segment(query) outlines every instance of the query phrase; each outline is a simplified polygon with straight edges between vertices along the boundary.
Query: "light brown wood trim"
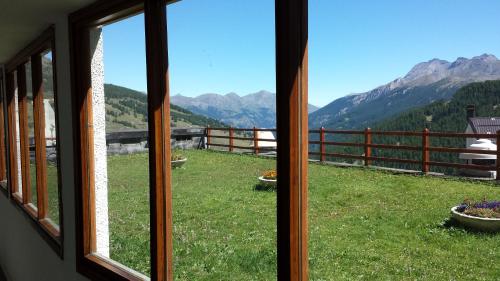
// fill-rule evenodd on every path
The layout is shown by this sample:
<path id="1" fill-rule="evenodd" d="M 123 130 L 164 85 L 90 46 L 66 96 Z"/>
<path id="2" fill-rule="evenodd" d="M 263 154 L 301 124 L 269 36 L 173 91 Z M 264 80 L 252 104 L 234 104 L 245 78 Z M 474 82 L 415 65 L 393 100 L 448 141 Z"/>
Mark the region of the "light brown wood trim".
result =
<path id="1" fill-rule="evenodd" d="M 158 281 L 173 280 L 173 271 L 172 210 L 171 170 L 170 125 L 170 108 L 169 91 L 168 56 L 166 10 L 164 0 L 145 0 L 145 28 L 148 90 L 149 132 L 150 185 L 151 243 L 151 278 Z"/>
<path id="2" fill-rule="evenodd" d="M 18 192 L 18 173 L 16 140 L 17 136 L 16 119 L 16 112 L 15 108 L 16 98 L 15 92 L 16 88 L 14 75 L 13 71 L 6 74 L 6 87 L 7 109 L 8 126 L 9 130 L 8 136 L 9 150 L 8 149 L 10 166 L 9 169 L 9 178 L 8 182 L 10 186 L 9 190 L 12 195 Z"/>
<path id="3" fill-rule="evenodd" d="M 91 262 L 108 271 L 110 276 L 108 280 L 117 280 L 138 281 L 143 281 L 146 279 L 139 273 L 133 272 L 129 269 L 124 267 L 124 266 L 96 254 L 90 254 L 84 257 L 88 260 L 87 261 Z"/>
<path id="4" fill-rule="evenodd" d="M 89 32 L 87 30 L 81 32 L 79 39 L 81 44 L 79 48 L 81 49 L 79 61 L 80 62 L 81 80 L 80 79 L 81 87 L 80 100 L 81 104 L 79 124 L 81 131 L 81 140 L 80 145 L 82 161 L 81 167 L 82 179 L 82 188 L 81 193 L 83 214 L 82 212 L 83 250 L 83 255 L 86 256 L 92 254 L 96 251 L 96 240 L 95 207 L 94 158 L 93 141 L 94 137 L 93 130 L 92 97 L 91 77 L 90 44 Z"/>
<path id="5" fill-rule="evenodd" d="M 77 247 L 77 270 L 94 280 L 135 280 L 133 274 L 112 262 L 95 255 L 95 238 L 93 163 L 91 89 L 89 37 L 88 29 L 93 26 L 112 22 L 139 11 L 135 5 L 141 1 L 112 0 L 114 1 L 100 1 L 70 16 L 70 23 L 72 84 L 74 100 L 75 124 L 75 165 L 77 193 L 76 197 Z M 165 2 L 159 1 L 149 1 L 149 12 L 146 12 L 146 29 L 160 31 L 156 35 L 152 30 L 145 33 L 151 35 L 147 41 L 150 46 L 147 50 L 148 68 L 148 92 L 153 94 L 148 95 L 150 150 L 150 165 L 152 172 L 150 176 L 151 208 L 151 224 L 152 280 L 172 280 L 171 259 L 172 245 L 171 230 L 172 218 L 170 186 L 170 143 L 163 141 L 166 137 L 170 138 L 168 118 L 169 114 L 168 85 L 167 74 Z"/>
<path id="6" fill-rule="evenodd" d="M 20 64 L 17 68 L 18 101 L 18 109 L 20 146 L 21 171 L 22 179 L 22 203 L 27 205 L 30 201 L 31 195 L 30 172 L 29 138 L 28 133 L 28 120 L 26 76 L 26 71 L 25 64 Z"/>
<path id="7" fill-rule="evenodd" d="M 33 114 L 34 120 L 35 142 L 36 174 L 37 202 L 36 201 L 38 212 L 38 219 L 44 219 L 47 217 L 48 203 L 47 177 L 46 174 L 46 151 L 45 128 L 44 97 L 44 92 L 42 62 L 42 57 L 40 53 L 31 56 L 32 79 L 33 99 Z"/>
<path id="8" fill-rule="evenodd" d="M 308 280 L 307 227 L 307 183 L 308 151 L 308 117 L 307 113 L 308 89 L 308 0 L 276 0 L 276 67 L 277 105 L 277 135 L 278 139 L 277 154 L 277 170 L 278 174 L 277 189 L 277 220 L 278 280 Z"/>

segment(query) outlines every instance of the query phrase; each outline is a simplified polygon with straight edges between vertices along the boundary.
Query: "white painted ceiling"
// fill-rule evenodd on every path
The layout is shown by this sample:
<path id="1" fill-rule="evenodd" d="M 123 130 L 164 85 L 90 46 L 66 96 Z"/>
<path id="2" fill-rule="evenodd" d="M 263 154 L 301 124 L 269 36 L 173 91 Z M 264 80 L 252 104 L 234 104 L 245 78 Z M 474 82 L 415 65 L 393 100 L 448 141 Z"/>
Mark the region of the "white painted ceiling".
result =
<path id="1" fill-rule="evenodd" d="M 17 53 L 32 41 L 47 28 L 56 21 L 67 20 L 68 14 L 81 8 L 95 1 L 96 0 L 0 0 L 0 64 L 5 63 Z"/>

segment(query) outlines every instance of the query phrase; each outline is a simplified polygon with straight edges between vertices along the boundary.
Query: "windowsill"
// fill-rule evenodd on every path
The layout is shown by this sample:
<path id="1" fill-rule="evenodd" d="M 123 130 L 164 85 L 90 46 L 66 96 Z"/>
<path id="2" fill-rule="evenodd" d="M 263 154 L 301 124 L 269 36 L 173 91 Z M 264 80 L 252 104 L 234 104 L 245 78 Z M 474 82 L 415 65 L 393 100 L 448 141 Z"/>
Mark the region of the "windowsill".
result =
<path id="1" fill-rule="evenodd" d="M 37 220 L 38 216 L 38 211 L 36 207 L 31 203 L 23 205 L 23 208 L 33 219 Z"/>
<path id="2" fill-rule="evenodd" d="M 85 256 L 85 258 L 92 262 L 97 264 L 110 271 L 128 280 L 133 281 L 149 281 L 150 278 L 121 264 L 97 254 L 90 254 Z"/>
<path id="3" fill-rule="evenodd" d="M 17 192 L 12 194 L 12 199 L 17 203 L 21 205 L 22 205 L 23 201 L 22 196 L 22 194 L 21 194 Z"/>
<path id="4" fill-rule="evenodd" d="M 59 240 L 60 236 L 60 227 L 56 224 L 50 219 L 48 218 L 46 218 L 39 221 L 39 222 L 43 229 L 49 233 L 54 239 Z"/>

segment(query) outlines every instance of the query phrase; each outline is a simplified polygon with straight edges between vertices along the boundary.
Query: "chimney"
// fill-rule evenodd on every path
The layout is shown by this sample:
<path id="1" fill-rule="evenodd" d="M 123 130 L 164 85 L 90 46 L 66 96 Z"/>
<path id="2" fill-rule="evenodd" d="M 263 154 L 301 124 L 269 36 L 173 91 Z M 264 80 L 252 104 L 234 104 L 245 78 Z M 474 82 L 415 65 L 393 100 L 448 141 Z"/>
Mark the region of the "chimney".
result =
<path id="1" fill-rule="evenodd" d="M 466 109 L 467 115 L 467 120 L 469 120 L 471 118 L 475 117 L 475 105 L 468 105 Z"/>

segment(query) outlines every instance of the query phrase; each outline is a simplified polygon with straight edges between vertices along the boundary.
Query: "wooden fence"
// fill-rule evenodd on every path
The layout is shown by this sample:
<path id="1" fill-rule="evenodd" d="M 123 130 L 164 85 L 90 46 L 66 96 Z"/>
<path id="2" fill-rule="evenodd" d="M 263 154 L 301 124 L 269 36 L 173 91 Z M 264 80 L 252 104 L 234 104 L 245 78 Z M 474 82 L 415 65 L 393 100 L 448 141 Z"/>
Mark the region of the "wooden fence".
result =
<path id="1" fill-rule="evenodd" d="M 236 149 L 247 151 L 251 151 L 256 154 L 263 152 L 275 152 L 276 147 L 268 146 L 259 146 L 259 142 L 276 142 L 276 138 L 259 138 L 259 132 L 268 132 L 275 133 L 277 129 L 273 129 L 251 128 L 250 129 L 244 128 L 216 128 L 206 127 L 207 143 L 207 148 L 212 147 L 210 146 L 227 148 L 231 153 Z M 235 145 L 234 142 L 235 140 L 244 141 L 249 141 L 252 145 L 245 146 L 239 145 Z M 226 139 L 228 140 L 226 144 L 221 143 L 217 143 L 213 141 L 215 139 Z M 229 133 L 226 135 L 214 134 L 214 131 L 225 132 Z M 240 133 L 236 136 L 235 135 L 236 133 Z"/>
<path id="2" fill-rule="evenodd" d="M 419 165 L 423 173 L 428 173 L 431 167 L 444 167 L 458 169 L 465 169 L 485 171 L 496 171 L 497 180 L 500 180 L 500 161 L 496 161 L 496 165 L 487 165 L 454 163 L 449 162 L 431 161 L 430 152 L 441 153 L 468 153 L 494 155 L 500 160 L 500 150 L 485 150 L 449 147 L 443 147 L 431 146 L 430 138 L 457 138 L 464 139 L 469 138 L 480 139 L 480 138 L 496 140 L 496 143 L 500 143 L 500 131 L 495 134 L 479 134 L 457 133 L 431 132 L 427 129 L 420 132 L 398 131 L 373 131 L 369 128 L 362 130 L 333 130 L 322 128 L 314 130 L 308 130 L 310 135 L 320 135 L 316 140 L 310 140 L 309 144 L 318 146 L 317 151 L 310 151 L 309 155 L 319 157 L 319 161 L 326 162 L 328 157 L 363 160 L 365 166 L 369 166 L 375 161 L 412 164 Z M 257 132 L 262 131 L 276 132 L 276 129 L 265 129 L 253 128 L 249 129 L 233 128 L 213 128 L 207 127 L 206 131 L 207 135 L 207 145 L 227 148 L 232 152 L 235 148 L 252 151 L 258 154 L 264 149 L 258 146 L 259 141 L 277 141 L 274 139 L 259 139 Z M 372 142 L 372 136 L 383 136 L 410 137 L 419 138 L 421 145 L 382 144 Z M 418 160 L 414 159 L 396 158 L 373 156 L 373 149 L 388 150 L 398 150 L 413 151 L 418 153 L 422 156 Z M 327 148 L 331 148 L 335 146 L 348 147 L 358 147 L 363 149 L 364 153 L 360 155 L 356 154 L 339 153 L 327 152 Z M 361 142 L 350 142 L 328 141 L 334 135 L 358 135 L 365 141 Z M 249 140 L 253 141 L 253 146 L 238 146 L 234 145 L 234 140 Z M 250 132 L 252 137 L 238 137 L 234 136 L 235 132 Z M 218 138 L 228 140 L 227 144 L 215 144 L 212 140 Z M 213 134 L 213 131 L 229 132 L 227 135 L 221 135 Z M 275 149 L 266 148 L 267 151 L 274 151 Z"/>

